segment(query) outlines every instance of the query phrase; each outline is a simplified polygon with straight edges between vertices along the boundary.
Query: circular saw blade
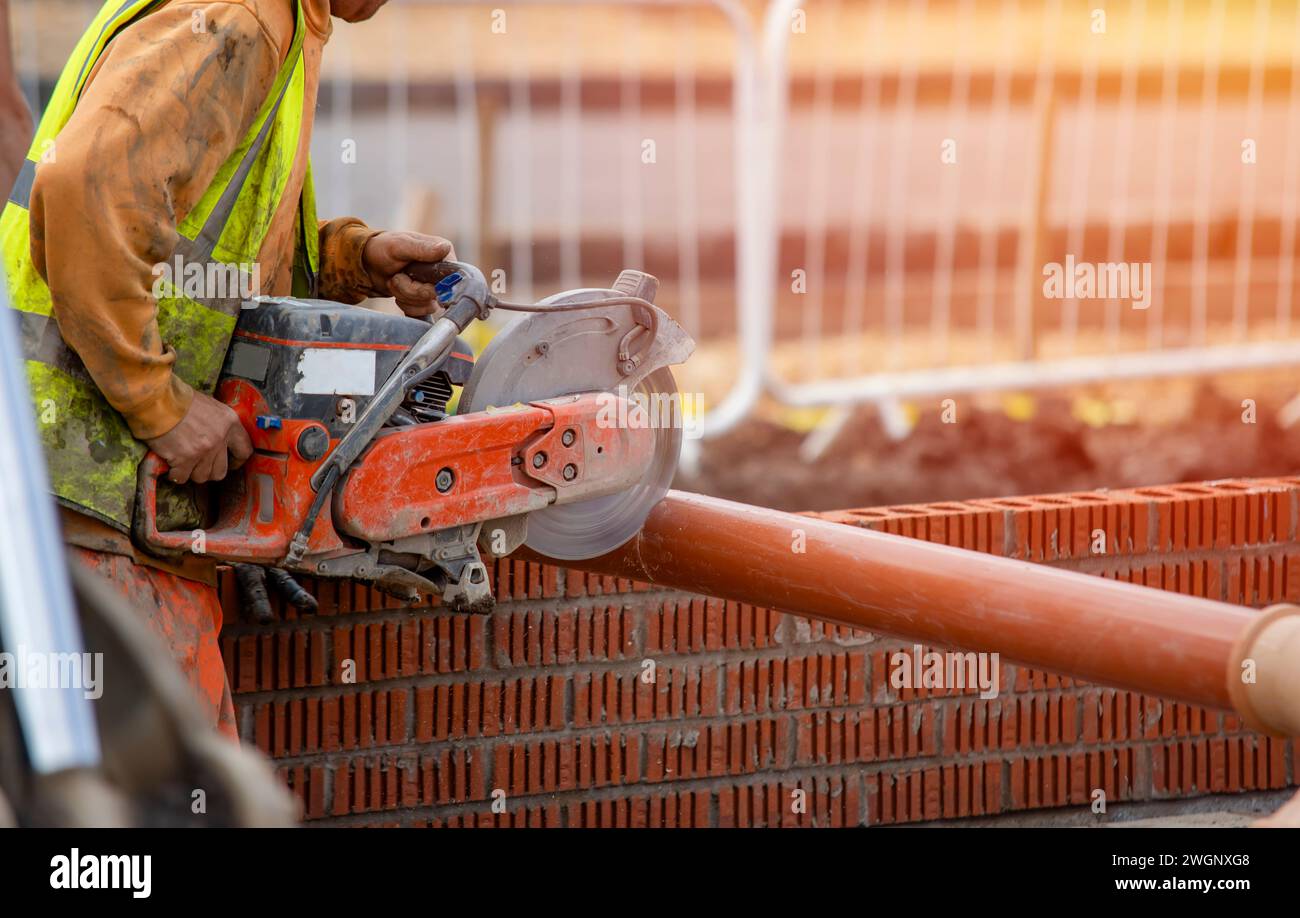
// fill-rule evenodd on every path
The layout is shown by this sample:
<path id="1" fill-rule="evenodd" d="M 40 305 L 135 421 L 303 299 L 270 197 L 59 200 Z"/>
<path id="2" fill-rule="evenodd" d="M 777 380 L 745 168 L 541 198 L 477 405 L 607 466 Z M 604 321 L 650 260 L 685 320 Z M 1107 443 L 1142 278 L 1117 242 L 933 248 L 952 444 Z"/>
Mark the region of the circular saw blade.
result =
<path id="1" fill-rule="evenodd" d="M 461 395 L 461 414 L 583 392 L 617 391 L 621 381 L 614 355 L 618 337 L 606 334 L 590 316 L 578 312 L 567 317 L 539 314 L 514 322 L 493 340 L 476 361 L 474 373 Z M 526 545 L 536 552 L 560 560 L 581 560 L 596 557 L 621 546 L 639 531 L 651 509 L 665 496 L 675 473 L 682 444 L 682 425 L 653 427 L 653 455 L 643 479 L 634 486 L 616 494 L 574 503 L 551 506 L 528 514 Z M 635 390 L 652 400 L 678 394 L 672 372 L 663 366 L 647 375 Z M 571 302 L 616 295 L 615 291 L 585 289 L 549 298 L 541 302 Z M 549 349 L 540 360 L 533 345 L 546 339 Z"/>

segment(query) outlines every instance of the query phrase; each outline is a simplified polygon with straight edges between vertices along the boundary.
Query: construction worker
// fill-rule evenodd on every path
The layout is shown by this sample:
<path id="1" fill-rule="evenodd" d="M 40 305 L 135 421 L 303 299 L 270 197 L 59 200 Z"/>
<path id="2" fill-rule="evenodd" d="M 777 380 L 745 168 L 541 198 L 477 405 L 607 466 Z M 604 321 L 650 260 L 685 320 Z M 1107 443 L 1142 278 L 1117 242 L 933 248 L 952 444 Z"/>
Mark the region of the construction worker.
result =
<path id="1" fill-rule="evenodd" d="M 221 731 L 236 736 L 232 704 L 217 644 L 221 620 L 213 563 L 199 554 L 162 560 L 143 553 L 131 538 L 137 463 L 151 449 L 170 465 L 166 497 L 159 491 L 160 525 L 173 530 L 201 526 L 205 483 L 219 480 L 251 455 L 251 442 L 231 409 L 211 397 L 243 297 L 239 286 L 268 295 L 310 295 L 348 303 L 391 295 L 409 316 L 435 312 L 434 290 L 401 273 L 410 262 L 442 260 L 453 253 L 442 237 L 374 231 L 354 217 L 317 222 L 308 154 L 323 50 L 336 17 L 352 23 L 370 18 L 387 0 L 108 0 L 76 45 L 47 106 L 0 221 L 0 239 L 12 303 L 18 309 L 29 379 L 67 542 L 77 560 L 110 579 L 164 638 Z M 242 284 L 193 287 L 167 272 L 173 265 L 198 266 L 200 279 L 236 275 Z"/>

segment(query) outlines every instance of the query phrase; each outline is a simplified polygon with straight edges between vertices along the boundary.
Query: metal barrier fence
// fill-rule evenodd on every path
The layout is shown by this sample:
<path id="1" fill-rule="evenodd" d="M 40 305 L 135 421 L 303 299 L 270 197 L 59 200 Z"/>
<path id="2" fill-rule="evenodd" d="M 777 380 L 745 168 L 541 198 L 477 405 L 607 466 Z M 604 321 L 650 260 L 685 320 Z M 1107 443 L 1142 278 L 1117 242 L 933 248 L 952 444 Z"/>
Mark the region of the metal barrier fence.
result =
<path id="1" fill-rule="evenodd" d="M 779 268 L 753 315 L 772 318 L 773 347 L 763 356 L 768 387 L 785 404 L 816 405 L 1294 364 L 1300 359 L 1300 336 L 1292 323 L 1300 136 L 1300 19 L 1293 4 L 1256 0 L 1177 0 L 1116 4 L 1015 0 L 773 0 L 764 20 L 763 165 L 765 256 Z"/>
<path id="2" fill-rule="evenodd" d="M 1300 176 L 1300 14 L 1284 0 L 1136 0 L 1107 9 L 1081 0 L 768 0 L 758 37 L 742 0 L 393 0 L 371 24 L 335 27 L 326 56 L 314 145 L 320 211 L 444 234 L 519 298 L 609 281 L 622 266 L 639 266 L 663 278 L 662 303 L 725 366 L 731 392 L 710 409 L 702 430 L 717 434 L 744 418 L 764 393 L 790 405 L 825 405 L 1300 363 L 1300 328 L 1292 322 Z M 13 0 L 16 59 L 29 96 L 36 99 L 97 3 L 90 0 Z M 1079 269 L 1095 273 L 1091 289 L 1077 284 Z"/>

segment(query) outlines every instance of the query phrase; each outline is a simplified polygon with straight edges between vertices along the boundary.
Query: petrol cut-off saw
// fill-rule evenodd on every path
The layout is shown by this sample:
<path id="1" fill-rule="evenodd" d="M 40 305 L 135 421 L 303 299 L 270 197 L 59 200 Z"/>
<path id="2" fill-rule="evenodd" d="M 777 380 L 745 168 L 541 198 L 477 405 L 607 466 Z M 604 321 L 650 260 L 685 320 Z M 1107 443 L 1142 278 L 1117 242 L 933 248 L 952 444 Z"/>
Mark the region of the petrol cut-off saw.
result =
<path id="1" fill-rule="evenodd" d="M 483 556 L 503 557 L 522 545 L 555 559 L 578 560 L 605 554 L 633 537 L 671 482 L 681 448 L 682 423 L 661 423 L 667 414 L 645 409 L 662 400 L 679 405 L 670 366 L 686 361 L 695 344 L 679 325 L 652 303 L 658 282 L 650 274 L 624 270 L 611 289 L 575 289 L 529 305 L 504 303 L 492 295 L 479 269 L 463 263 L 445 262 L 406 269 L 416 280 L 434 284 L 444 312 L 432 322 L 327 301 L 260 297 L 242 309 L 216 394 L 236 411 L 254 443 L 254 455 L 220 486 L 215 523 L 202 531 L 203 553 L 218 560 L 259 564 L 320 576 L 364 580 L 407 600 L 434 592 L 455 609 L 487 612 L 493 603 Z M 151 452 L 140 465 L 134 535 L 147 549 L 161 553 L 193 550 L 193 532 L 158 530 L 158 483 L 167 463 Z M 496 336 L 476 361 L 459 334 L 500 307 L 527 313 Z M 460 386 L 455 414 L 447 407 Z"/>

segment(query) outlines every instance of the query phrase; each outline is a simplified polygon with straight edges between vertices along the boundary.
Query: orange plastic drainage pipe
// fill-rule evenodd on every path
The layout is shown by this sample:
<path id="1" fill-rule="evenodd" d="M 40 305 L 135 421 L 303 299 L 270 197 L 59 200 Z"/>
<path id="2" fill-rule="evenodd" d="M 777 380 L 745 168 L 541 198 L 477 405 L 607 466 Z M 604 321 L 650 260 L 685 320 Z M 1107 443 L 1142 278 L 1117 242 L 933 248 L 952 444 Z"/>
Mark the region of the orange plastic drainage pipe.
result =
<path id="1" fill-rule="evenodd" d="M 1237 710 L 1256 728 L 1283 735 L 1300 735 L 1300 607 L 1282 606 L 1263 612 L 1199 598 L 673 490 L 655 509 L 638 536 L 614 552 L 575 566 L 960 650 L 998 652 L 1009 660 L 1101 684 L 1128 688 L 1216 708 Z M 1242 682 L 1242 659 L 1253 659 L 1254 683 Z"/>

